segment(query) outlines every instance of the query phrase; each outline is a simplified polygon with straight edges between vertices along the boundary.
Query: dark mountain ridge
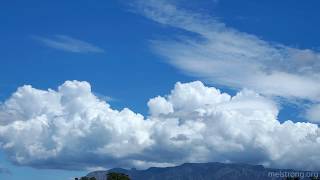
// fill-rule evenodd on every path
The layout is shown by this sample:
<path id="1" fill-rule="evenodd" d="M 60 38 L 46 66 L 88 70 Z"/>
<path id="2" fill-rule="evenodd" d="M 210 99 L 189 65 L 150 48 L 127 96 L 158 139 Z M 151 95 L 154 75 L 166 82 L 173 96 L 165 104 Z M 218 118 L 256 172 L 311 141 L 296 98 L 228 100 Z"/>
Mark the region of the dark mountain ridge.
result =
<path id="1" fill-rule="evenodd" d="M 261 165 L 237 164 L 228 164 L 215 162 L 213 163 L 186 163 L 179 166 L 171 167 L 160 168 L 154 167 L 144 170 L 136 170 L 134 169 L 128 170 L 120 168 L 111 169 L 107 171 L 95 171 L 88 174 L 87 177 L 94 177 L 98 180 L 106 180 L 106 174 L 112 172 L 123 173 L 128 175 L 133 180 L 240 180 L 272 180 L 285 179 L 285 177 L 300 177 L 300 179 L 310 179 L 311 176 L 317 177 L 319 172 L 303 171 L 297 171 L 290 169 L 276 169 L 266 168 Z"/>

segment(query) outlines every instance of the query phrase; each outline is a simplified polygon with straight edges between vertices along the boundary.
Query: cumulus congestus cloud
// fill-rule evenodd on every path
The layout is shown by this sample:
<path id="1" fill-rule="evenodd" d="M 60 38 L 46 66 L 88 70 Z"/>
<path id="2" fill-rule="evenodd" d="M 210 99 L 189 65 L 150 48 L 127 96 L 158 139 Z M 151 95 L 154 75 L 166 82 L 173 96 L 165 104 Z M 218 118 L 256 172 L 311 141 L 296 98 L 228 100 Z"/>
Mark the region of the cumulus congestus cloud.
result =
<path id="1" fill-rule="evenodd" d="M 155 97 L 148 102 L 150 112 L 149 116 L 145 117 L 126 108 L 120 111 L 112 108 L 108 103 L 94 95 L 88 82 L 67 81 L 55 90 L 40 90 L 28 85 L 20 87 L 17 91 L 0 106 L 0 147 L 8 156 L 12 162 L 22 165 L 40 168 L 87 169 L 95 167 L 112 167 L 116 166 L 131 167 L 167 166 L 187 162 L 206 162 L 210 161 L 231 162 L 245 162 L 261 164 L 271 167 L 279 167 L 316 170 L 320 168 L 320 138 L 319 129 L 316 124 L 299 122 L 295 123 L 289 120 L 281 123 L 277 120 L 278 108 L 274 102 L 252 91 L 242 90 L 233 97 L 213 87 L 208 87 L 199 81 L 188 83 L 177 83 L 168 95 Z"/>

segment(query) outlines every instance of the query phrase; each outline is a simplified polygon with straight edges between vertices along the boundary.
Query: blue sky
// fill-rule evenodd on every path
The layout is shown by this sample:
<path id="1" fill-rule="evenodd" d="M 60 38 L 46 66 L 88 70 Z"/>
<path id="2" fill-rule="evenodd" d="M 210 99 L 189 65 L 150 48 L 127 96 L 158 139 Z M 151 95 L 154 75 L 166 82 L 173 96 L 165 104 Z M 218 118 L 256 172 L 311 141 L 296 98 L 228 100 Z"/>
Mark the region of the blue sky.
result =
<path id="1" fill-rule="evenodd" d="M 319 61 L 319 35 L 320 27 L 318 23 L 319 11 L 319 2 L 314 0 L 306 2 L 298 1 L 241 1 L 219 0 L 190 1 L 178 0 L 171 3 L 181 11 L 171 11 L 159 13 L 157 7 L 164 4 L 145 1 L 141 1 L 143 5 L 124 1 L 79 1 L 30 1 L 24 2 L 12 1 L 2 2 L 0 9 L 1 62 L 0 81 L 0 102 L 5 102 L 17 88 L 27 84 L 36 89 L 56 89 L 67 80 L 87 81 L 91 85 L 93 94 L 102 99 L 106 99 L 113 109 L 121 110 L 126 107 L 145 116 L 149 116 L 147 102 L 151 98 L 159 95 L 163 96 L 169 93 L 176 82 L 188 82 L 200 80 L 209 86 L 213 86 L 233 96 L 243 88 L 251 89 L 277 102 L 280 110 L 278 118 L 281 123 L 286 120 L 318 122 L 314 119 L 319 117 L 315 111 L 307 111 L 318 104 L 320 98 L 318 86 L 298 93 L 294 86 L 314 85 L 319 79 L 319 63 L 315 62 L 314 69 L 297 73 L 290 71 L 297 71 L 299 64 L 290 66 L 292 57 L 303 56 Z M 271 54 L 285 60 L 283 64 L 271 62 L 262 64 L 273 71 L 290 73 L 298 78 L 310 80 L 308 84 L 299 84 L 301 79 L 292 84 L 284 84 L 293 88 L 286 88 L 281 86 L 279 91 L 273 89 L 278 86 L 251 83 L 246 79 L 236 78 L 236 82 L 226 78 L 219 78 L 219 71 L 213 73 L 201 68 L 194 68 L 200 58 L 213 56 L 222 57 L 223 54 L 214 53 L 221 50 L 211 46 L 210 42 L 218 42 L 217 38 L 206 33 L 208 29 L 217 27 L 222 24 L 226 26 L 221 29 L 211 31 L 221 35 L 242 40 L 254 46 L 239 49 L 245 51 L 249 49 L 261 49 L 261 52 L 276 52 Z M 54 180 L 61 179 L 68 179 L 74 176 L 86 174 L 87 170 L 64 170 L 63 166 L 56 171 L 48 164 L 49 169 L 31 165 L 37 162 L 21 165 L 9 159 L 12 154 L 0 149 L 0 168 L 8 169 L 10 173 L 0 173 L 0 178 L 11 180 L 28 179 Z M 184 21 L 178 22 L 173 17 L 158 17 L 163 13 L 172 13 Z M 187 62 L 196 63 L 187 67 L 180 61 L 186 57 L 194 58 Z M 184 52 L 193 52 L 191 56 L 176 52 L 176 48 Z M 209 48 L 207 53 L 193 47 Z M 192 15 L 186 17 L 187 13 L 196 14 L 194 19 Z M 209 20 L 208 27 L 205 26 L 207 17 Z M 203 40 L 209 44 L 198 43 Z M 285 69 L 287 63 L 291 70 Z M 149 7 L 155 14 L 148 12 Z M 268 43 L 261 45 L 260 41 Z M 243 58 L 250 57 L 245 54 Z M 189 45 L 184 40 L 191 42 Z"/>

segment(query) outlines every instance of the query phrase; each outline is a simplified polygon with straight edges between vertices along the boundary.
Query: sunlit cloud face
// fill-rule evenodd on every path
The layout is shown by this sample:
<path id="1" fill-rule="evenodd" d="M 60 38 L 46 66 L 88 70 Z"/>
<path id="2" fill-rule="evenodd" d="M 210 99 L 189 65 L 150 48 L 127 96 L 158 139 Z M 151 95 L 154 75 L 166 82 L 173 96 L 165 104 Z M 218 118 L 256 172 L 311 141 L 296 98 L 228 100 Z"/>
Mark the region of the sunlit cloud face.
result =
<path id="1" fill-rule="evenodd" d="M 67 81 L 55 90 L 38 90 L 29 85 L 20 87 L 17 91 L 0 106 L 0 146 L 12 162 L 21 165 L 40 168 L 77 169 L 88 169 L 118 167 L 133 167 L 144 168 L 152 166 L 171 166 L 186 162 L 245 162 L 265 165 L 269 167 L 278 167 L 314 170 L 319 169 L 320 165 L 319 161 L 320 135 L 318 125 L 310 123 L 295 123 L 291 121 L 280 123 L 277 119 L 279 109 L 276 103 L 261 95 L 249 90 L 242 90 L 234 96 L 224 93 L 213 87 L 209 87 L 198 81 L 187 83 L 177 83 L 169 94 L 150 99 L 148 105 L 150 114 L 146 117 L 127 108 L 120 111 L 114 109 L 105 101 L 99 98 L 91 91 L 89 82 Z"/>
<path id="2" fill-rule="evenodd" d="M 268 96 L 278 96 L 290 100 L 296 99 L 305 100 L 317 104 L 320 100 L 320 53 L 310 49 L 300 49 L 291 47 L 277 43 L 270 43 L 261 39 L 254 35 L 242 32 L 227 26 L 216 18 L 182 9 L 170 3 L 170 1 L 138 0 L 135 6 L 141 14 L 150 19 L 161 24 L 180 29 L 195 35 L 184 35 L 181 37 L 177 36 L 175 40 L 152 40 L 152 46 L 155 52 L 166 58 L 168 63 L 171 64 L 190 76 L 194 76 L 202 79 L 209 83 L 218 84 L 234 88 L 247 88 Z"/>

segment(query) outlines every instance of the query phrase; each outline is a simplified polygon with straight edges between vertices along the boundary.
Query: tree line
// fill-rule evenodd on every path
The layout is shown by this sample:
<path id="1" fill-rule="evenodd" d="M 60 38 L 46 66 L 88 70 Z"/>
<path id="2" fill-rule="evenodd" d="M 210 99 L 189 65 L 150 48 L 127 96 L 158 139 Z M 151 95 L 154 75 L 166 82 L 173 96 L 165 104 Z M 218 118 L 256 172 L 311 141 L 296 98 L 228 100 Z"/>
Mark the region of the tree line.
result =
<path id="1" fill-rule="evenodd" d="M 118 173 L 113 172 L 106 174 L 107 176 L 107 180 L 131 180 L 129 176 L 123 173 Z M 75 180 L 96 180 L 96 178 L 94 177 L 82 177 L 79 179 L 80 178 L 75 178 Z"/>

